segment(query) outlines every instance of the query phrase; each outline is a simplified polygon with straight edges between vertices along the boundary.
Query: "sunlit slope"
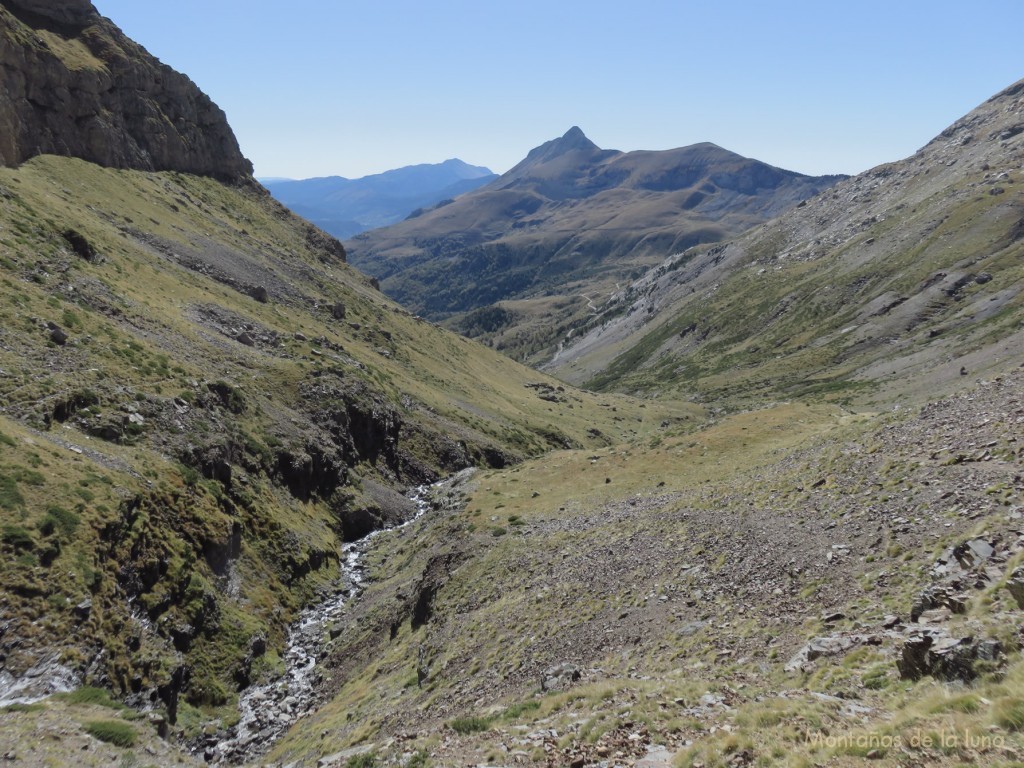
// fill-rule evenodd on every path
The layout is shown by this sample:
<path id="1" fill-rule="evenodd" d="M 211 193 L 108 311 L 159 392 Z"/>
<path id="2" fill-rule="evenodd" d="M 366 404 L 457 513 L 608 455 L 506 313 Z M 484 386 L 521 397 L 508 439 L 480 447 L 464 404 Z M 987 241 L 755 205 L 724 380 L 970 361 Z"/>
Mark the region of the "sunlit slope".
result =
<path id="1" fill-rule="evenodd" d="M 1018 83 L 979 107 L 909 159 L 874 169 L 844 182 L 726 246 L 677 254 L 620 294 L 614 304 L 591 323 L 590 331 L 570 339 L 548 369 L 569 381 L 584 382 L 599 389 L 690 394 L 697 399 L 748 403 L 789 396 L 820 395 L 869 401 L 911 391 L 937 391 L 958 378 L 1005 362 L 1020 345 L 1024 196 L 1020 171 L 1024 153 L 1024 85 Z"/>

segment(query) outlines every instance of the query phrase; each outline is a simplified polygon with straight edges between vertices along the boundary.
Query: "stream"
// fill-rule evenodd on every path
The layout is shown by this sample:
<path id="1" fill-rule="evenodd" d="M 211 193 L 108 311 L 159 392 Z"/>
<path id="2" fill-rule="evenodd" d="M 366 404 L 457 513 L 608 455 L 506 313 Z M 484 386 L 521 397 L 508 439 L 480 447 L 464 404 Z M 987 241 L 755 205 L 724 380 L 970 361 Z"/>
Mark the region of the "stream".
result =
<path id="1" fill-rule="evenodd" d="M 316 664 L 328 646 L 330 628 L 343 613 L 347 604 L 360 595 L 366 580 L 365 555 L 376 537 L 385 532 L 400 530 L 412 524 L 432 508 L 431 498 L 435 490 L 451 483 L 450 479 L 435 484 L 415 487 L 407 496 L 415 505 L 415 513 L 410 519 L 400 525 L 375 531 L 355 542 L 345 544 L 342 550 L 339 591 L 325 602 L 305 609 L 289 629 L 287 645 L 283 657 L 286 669 L 283 675 L 262 685 L 252 686 L 241 694 L 239 702 L 240 720 L 225 739 L 210 737 L 205 743 L 204 759 L 213 763 L 235 763 L 251 760 L 267 751 L 297 720 L 310 713 L 318 703 L 315 689 L 322 676 Z"/>

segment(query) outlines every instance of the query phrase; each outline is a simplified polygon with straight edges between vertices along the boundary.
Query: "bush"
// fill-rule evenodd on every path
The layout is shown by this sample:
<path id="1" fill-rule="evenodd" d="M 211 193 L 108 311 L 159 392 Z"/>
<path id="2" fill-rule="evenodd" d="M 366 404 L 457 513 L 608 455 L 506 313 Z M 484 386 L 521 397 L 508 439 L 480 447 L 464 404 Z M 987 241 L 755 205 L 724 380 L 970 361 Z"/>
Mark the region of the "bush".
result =
<path id="1" fill-rule="evenodd" d="M 56 505 L 49 507 L 45 516 L 38 524 L 38 528 L 45 536 L 57 531 L 65 540 L 71 538 L 77 530 L 80 520 L 79 515 Z"/>
<path id="2" fill-rule="evenodd" d="M 540 702 L 535 700 L 527 700 L 525 701 L 516 703 L 512 705 L 503 713 L 505 718 L 512 720 L 518 719 L 523 715 L 529 712 L 533 712 L 540 709 Z"/>
<path id="3" fill-rule="evenodd" d="M 29 704 L 19 703 L 14 703 L 0 708 L 0 712 L 9 713 L 27 713 L 40 711 L 45 709 L 45 705 L 38 703 Z"/>
<path id="4" fill-rule="evenodd" d="M 374 768 L 377 764 L 376 756 L 371 753 L 363 753 L 365 754 L 356 755 L 348 759 L 345 764 L 345 768 Z"/>
<path id="5" fill-rule="evenodd" d="M 137 734 L 134 728 L 127 723 L 109 720 L 110 721 L 91 721 L 84 724 L 84 728 L 87 733 L 95 738 L 119 747 L 128 748 L 133 747 L 137 740 Z"/>
<path id="6" fill-rule="evenodd" d="M 6 544 L 17 550 L 26 549 L 26 550 L 35 548 L 35 542 L 29 531 L 19 526 L 13 525 L 4 525 L 0 534 L 0 539 Z"/>
<path id="7" fill-rule="evenodd" d="M 0 477 L 0 508 L 12 510 L 17 509 L 24 506 L 25 502 L 24 498 L 18 489 L 16 478 L 9 476 Z"/>
<path id="8" fill-rule="evenodd" d="M 455 719 L 450 723 L 450 727 L 457 733 L 464 735 L 476 732 L 487 731 L 490 727 L 491 723 L 490 719 L 478 717 L 465 717 Z"/>

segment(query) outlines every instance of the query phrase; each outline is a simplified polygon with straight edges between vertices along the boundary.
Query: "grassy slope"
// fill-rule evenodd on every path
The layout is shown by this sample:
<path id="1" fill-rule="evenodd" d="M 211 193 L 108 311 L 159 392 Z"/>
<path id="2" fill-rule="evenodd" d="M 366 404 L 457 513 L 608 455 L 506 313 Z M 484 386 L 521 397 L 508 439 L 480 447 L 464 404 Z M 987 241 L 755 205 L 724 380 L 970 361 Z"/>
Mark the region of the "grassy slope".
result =
<path id="1" fill-rule="evenodd" d="M 732 416 L 695 433 L 675 430 L 597 451 L 569 451 L 478 477 L 454 512 L 383 539 L 372 560 L 376 582 L 347 623 L 333 655 L 338 695 L 276 749 L 278 759 L 315 758 L 358 743 L 384 754 L 423 749 L 440 765 L 507 761 L 510 750 L 530 764 L 565 765 L 646 726 L 642 743 L 665 744 L 680 765 L 726 765 L 738 755 L 754 764 L 858 764 L 869 750 L 860 744 L 895 737 L 908 749 L 881 749 L 884 765 L 908 759 L 951 765 L 972 759 L 1009 766 L 1024 755 L 1021 724 L 1003 713 L 1020 706 L 1019 612 L 998 578 L 971 595 L 969 615 L 953 619 L 953 634 L 998 637 L 1011 657 L 1009 677 L 991 673 L 969 689 L 932 681 L 900 681 L 895 662 L 902 644 L 880 630 L 886 613 L 905 618 L 938 553 L 974 532 L 1012 546 L 1019 526 L 1020 467 L 1012 412 L 1020 404 L 1021 376 L 1017 373 L 916 412 L 853 415 L 835 407 L 793 404 Z M 879 634 L 880 641 L 816 663 L 810 672 L 785 672 L 782 668 L 802 643 L 835 632 Z M 413 625 L 407 606 L 433 561 L 453 555 L 454 567 L 433 601 L 433 616 L 422 626 Z M 567 692 L 541 692 L 543 671 L 565 660 L 581 667 L 584 680 Z M 446 726 L 468 717 L 482 718 L 485 733 L 459 736 Z M 986 746 L 965 744 L 964 731 L 996 738 Z M 940 733 L 960 733 L 958 745 L 938 748 Z M 975 461 L 977 444 L 991 445 L 992 460 Z M 930 734 L 934 746 L 910 746 L 915 734 Z M 540 748 L 550 729 L 557 731 L 553 753 Z M 845 616 L 826 628 L 821 616 L 835 611 Z M 701 698 L 710 693 L 726 702 L 706 707 Z M 430 672 L 421 687 L 416 673 L 425 663 Z M 1022 561 L 1019 544 L 1005 571 Z M 847 742 L 821 742 L 829 735 L 850 736 Z M 415 735 L 389 747 L 389 737 Z"/>
<path id="2" fill-rule="evenodd" d="M 74 160 L 43 157 L 0 173 L 0 463 L 2 474 L 0 569 L 7 669 L 17 674 L 53 648 L 72 669 L 84 669 L 102 646 L 108 651 L 89 676 L 123 694 L 165 684 L 179 664 L 191 668 L 192 681 L 183 695 L 196 706 L 229 702 L 239 676 L 275 667 L 286 620 L 333 576 L 348 509 L 379 508 L 381 500 L 363 489 L 363 478 L 398 486 L 427 479 L 468 461 L 507 460 L 540 453 L 555 445 L 604 445 L 643 430 L 641 420 L 694 419 L 699 410 L 669 405 L 642 408 L 625 398 L 556 390 L 558 383 L 409 315 L 380 296 L 363 277 L 339 261 L 309 229 L 262 193 L 183 175 L 111 171 Z M 339 484 L 315 486 L 317 456 L 345 459 Z M 312 488 L 290 489 L 282 462 L 309 462 Z M 70 229 L 82 234 L 100 257 L 90 261 L 75 254 L 63 233 Z M 250 639 L 267 635 L 271 651 L 248 667 Z M 525 385 L 547 381 L 559 402 L 541 399 L 542 391 Z M 47 323 L 57 324 L 69 335 L 66 344 L 53 342 Z M 349 453 L 347 430 L 369 434 Z M 341 301 L 347 309 L 343 322 L 332 318 L 331 308 Z M 267 287 L 268 302 L 253 299 L 250 288 Z M 72 610 L 89 597 L 93 607 L 85 617 Z M 364 422 L 345 421 L 346 406 Z M 236 340 L 245 328 L 255 344 Z M 128 610 L 129 596 L 143 612 Z"/>

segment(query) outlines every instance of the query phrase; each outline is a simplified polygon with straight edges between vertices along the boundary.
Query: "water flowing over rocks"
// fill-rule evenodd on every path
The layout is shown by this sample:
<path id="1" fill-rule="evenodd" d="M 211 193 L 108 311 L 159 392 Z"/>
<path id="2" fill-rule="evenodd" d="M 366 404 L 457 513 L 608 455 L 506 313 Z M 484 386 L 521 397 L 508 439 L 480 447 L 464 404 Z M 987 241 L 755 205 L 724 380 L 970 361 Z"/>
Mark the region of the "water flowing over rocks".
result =
<path id="1" fill-rule="evenodd" d="M 197 748 L 208 762 L 236 763 L 245 761 L 265 752 L 296 721 L 314 710 L 321 703 L 316 692 L 322 674 L 317 665 L 333 635 L 332 625 L 342 616 L 350 602 L 358 597 L 368 579 L 363 558 L 378 535 L 406 527 L 437 506 L 435 498 L 466 478 L 475 470 L 469 469 L 433 485 L 418 486 L 408 494 L 415 507 L 413 516 L 399 525 L 374 531 L 360 540 L 345 545 L 342 552 L 341 571 L 337 592 L 325 602 L 306 609 L 291 628 L 283 659 L 287 671 L 279 678 L 248 689 L 242 695 L 239 702 L 240 720 L 227 736 L 222 732 L 208 737 Z"/>
<path id="2" fill-rule="evenodd" d="M 31 704 L 44 699 L 53 694 L 73 691 L 81 685 L 80 676 L 68 666 L 60 664 L 58 658 L 54 656 L 43 660 L 28 670 L 23 675 L 16 677 L 6 670 L 0 670 L 0 707 L 16 704 Z"/>

